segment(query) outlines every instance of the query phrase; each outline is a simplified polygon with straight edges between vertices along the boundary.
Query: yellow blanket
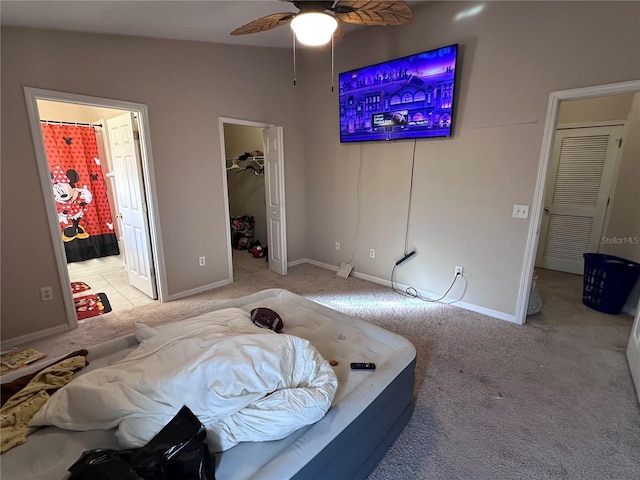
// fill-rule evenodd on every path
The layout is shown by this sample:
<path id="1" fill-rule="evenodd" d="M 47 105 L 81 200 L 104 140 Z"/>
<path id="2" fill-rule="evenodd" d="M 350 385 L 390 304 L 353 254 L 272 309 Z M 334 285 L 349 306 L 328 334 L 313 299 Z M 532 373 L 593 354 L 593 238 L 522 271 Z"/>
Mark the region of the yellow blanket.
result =
<path id="1" fill-rule="evenodd" d="M 75 372 L 87 364 L 84 356 L 78 356 L 63 360 L 41 371 L 21 390 L 10 398 L 0 410 L 0 454 L 26 441 L 26 437 L 37 429 L 27 426 L 35 414 L 49 400 L 51 391 L 59 389 L 71 381 Z"/>

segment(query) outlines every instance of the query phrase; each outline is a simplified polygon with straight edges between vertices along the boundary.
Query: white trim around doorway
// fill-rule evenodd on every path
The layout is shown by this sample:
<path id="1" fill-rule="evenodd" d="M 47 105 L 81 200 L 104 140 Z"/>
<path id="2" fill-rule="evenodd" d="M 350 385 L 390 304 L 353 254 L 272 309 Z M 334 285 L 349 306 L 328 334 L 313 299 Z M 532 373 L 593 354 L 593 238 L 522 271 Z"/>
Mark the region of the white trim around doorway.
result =
<path id="1" fill-rule="evenodd" d="M 37 101 L 44 100 L 83 105 L 132 111 L 138 115 L 140 131 L 140 144 L 142 156 L 142 165 L 152 247 L 152 252 L 159 300 L 162 302 L 168 299 L 164 253 L 160 229 L 159 214 L 152 154 L 147 106 L 143 104 L 36 88 L 25 86 L 24 91 L 28 115 L 38 168 L 55 258 L 61 285 L 68 285 L 70 280 L 66 263 L 66 257 L 60 235 L 56 208 L 52 195 L 47 194 L 51 189 L 49 169 L 40 126 L 40 119 Z M 62 292 L 69 328 L 70 330 L 78 326 L 71 289 L 62 288 Z M 43 336 L 51 334 L 43 331 Z"/>
<path id="2" fill-rule="evenodd" d="M 549 163 L 553 148 L 557 120 L 561 101 L 597 97 L 607 95 L 640 92 L 640 79 L 630 81 L 568 90 L 551 92 L 549 99 L 536 185 L 531 212 L 532 212 L 524 257 L 516 310 L 516 323 L 523 325 L 526 319 L 529 295 L 533 279 L 533 274 L 542 218 L 545 185 Z"/>

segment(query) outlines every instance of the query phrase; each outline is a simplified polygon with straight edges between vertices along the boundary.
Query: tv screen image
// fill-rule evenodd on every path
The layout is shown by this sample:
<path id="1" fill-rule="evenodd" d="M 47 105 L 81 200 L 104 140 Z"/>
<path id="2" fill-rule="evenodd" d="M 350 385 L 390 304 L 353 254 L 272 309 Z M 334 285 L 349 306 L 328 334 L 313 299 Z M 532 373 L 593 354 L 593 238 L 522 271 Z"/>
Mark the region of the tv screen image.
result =
<path id="1" fill-rule="evenodd" d="M 339 74 L 340 142 L 378 141 L 438 137 L 451 137 L 453 130 L 453 112 L 458 44 L 440 48 L 364 67 Z"/>

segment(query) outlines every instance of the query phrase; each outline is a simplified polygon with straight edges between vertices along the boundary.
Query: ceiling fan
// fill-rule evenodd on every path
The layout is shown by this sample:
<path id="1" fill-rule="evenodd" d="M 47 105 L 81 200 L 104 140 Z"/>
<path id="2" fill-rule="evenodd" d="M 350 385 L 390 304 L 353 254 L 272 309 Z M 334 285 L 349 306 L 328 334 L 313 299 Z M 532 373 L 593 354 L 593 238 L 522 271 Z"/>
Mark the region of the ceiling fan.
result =
<path id="1" fill-rule="evenodd" d="M 309 45 L 323 45 L 329 41 L 342 22 L 354 24 L 383 26 L 409 24 L 413 19 L 413 12 L 405 1 L 331 0 L 327 1 L 287 0 L 280 0 L 292 2 L 298 9 L 299 13 L 289 12 L 276 13 L 252 21 L 233 31 L 230 35 L 240 35 L 264 32 L 283 25 L 290 24 L 299 42 Z"/>

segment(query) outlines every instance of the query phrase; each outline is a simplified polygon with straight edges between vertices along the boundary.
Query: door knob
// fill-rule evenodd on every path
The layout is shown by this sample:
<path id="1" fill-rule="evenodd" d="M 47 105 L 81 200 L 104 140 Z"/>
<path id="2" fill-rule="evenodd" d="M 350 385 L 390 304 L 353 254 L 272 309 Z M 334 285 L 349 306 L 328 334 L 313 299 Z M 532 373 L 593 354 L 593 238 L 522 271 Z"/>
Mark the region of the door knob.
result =
<path id="1" fill-rule="evenodd" d="M 544 212 L 548 214 L 550 212 L 550 208 L 548 207 L 544 207 Z"/>
<path id="2" fill-rule="evenodd" d="M 123 215 L 121 213 L 117 213 L 119 214 L 116 214 L 116 218 L 121 219 L 123 218 Z"/>

